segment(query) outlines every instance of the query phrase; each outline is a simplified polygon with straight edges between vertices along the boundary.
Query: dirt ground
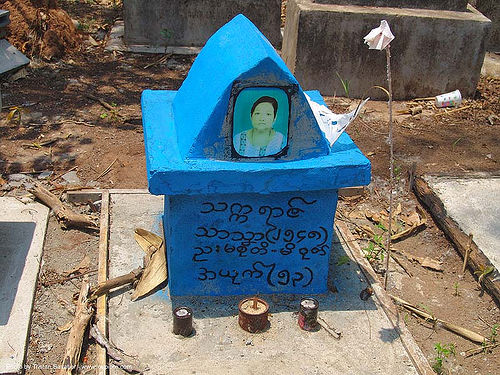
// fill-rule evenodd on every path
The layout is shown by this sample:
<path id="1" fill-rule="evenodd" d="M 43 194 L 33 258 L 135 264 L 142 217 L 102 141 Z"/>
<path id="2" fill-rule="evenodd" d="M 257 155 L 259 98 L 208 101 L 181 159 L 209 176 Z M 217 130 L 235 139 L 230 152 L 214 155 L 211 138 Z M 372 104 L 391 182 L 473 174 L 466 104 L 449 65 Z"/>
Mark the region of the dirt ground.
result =
<path id="1" fill-rule="evenodd" d="M 37 178 L 42 170 L 54 173 L 44 182 L 58 193 L 77 188 L 147 188 L 140 106 L 140 93 L 146 89 L 179 89 L 195 57 L 174 55 L 163 61 L 159 55 L 110 53 L 104 50 L 105 38 L 115 20 L 121 17 L 121 8 L 112 1 L 65 1 L 58 3 L 77 24 L 59 54 L 44 53 L 47 43 L 25 43 L 26 51 L 35 56 L 25 78 L 3 81 L 2 89 L 4 107 L 0 116 L 0 182 L 5 194 L 23 197 L 27 194 L 22 188 L 8 188 L 9 174 L 22 173 Z M 395 112 L 422 105 L 422 112 L 415 115 L 394 113 L 394 128 L 396 193 L 395 206 L 401 204 L 401 219 L 406 218 L 419 204 L 408 187 L 408 171 L 414 163 L 418 174 L 484 172 L 498 174 L 500 151 L 500 77 L 482 77 L 475 96 L 464 100 L 460 110 L 453 112 L 433 108 L 430 102 L 395 102 Z M 390 271 L 389 291 L 436 316 L 490 337 L 500 320 L 499 309 L 490 296 L 482 291 L 474 275 L 469 271 L 461 275 L 462 259 L 428 214 L 428 223 L 425 229 L 395 245 L 399 261 L 412 276 L 396 265 Z M 71 297 L 79 290 L 80 278 L 61 283 L 54 283 L 88 255 L 91 259 L 90 271 L 97 266 L 98 238 L 94 233 L 60 229 L 55 219 L 50 217 L 41 272 L 35 301 L 27 363 L 32 366 L 26 374 L 56 373 L 50 366 L 60 363 L 69 333 L 60 331 L 71 318 L 74 308 Z M 382 226 L 376 227 L 367 220 L 366 212 L 378 213 L 388 207 L 389 147 L 387 143 L 387 102 L 369 102 L 360 118 L 350 125 L 348 132 L 372 163 L 372 182 L 362 196 L 340 199 L 337 220 L 345 220 L 353 230 L 361 225 L 367 225 L 379 235 L 384 233 Z M 464 374 L 495 374 L 500 367 L 500 348 L 468 357 L 459 354 L 478 345 L 406 313 L 402 312 L 405 322 L 431 364 L 435 364 L 436 344 L 454 344 L 457 352 L 444 360 L 445 373 Z M 356 100 L 328 97 L 326 102 L 334 112 L 345 112 L 357 104 Z M 416 257 L 428 257 L 443 263 L 443 272 L 432 271 L 412 261 L 401 253 Z M 83 362 L 92 364 L 95 359 L 95 345 L 90 339 Z M 0 7 L 29 5 L 27 0 L 10 2 L 0 0 Z M 68 183 L 60 176 L 71 169 L 79 179 Z M 359 233 L 361 248 L 369 248 L 370 237 Z M 372 264 L 383 279 L 384 269 L 376 259 Z M 92 212 L 87 205 L 76 210 Z M 46 367 L 42 370 L 33 368 L 35 364 Z M 12 40 L 22 45 L 28 40 Z M 98 99 L 109 104 L 106 109 Z"/>

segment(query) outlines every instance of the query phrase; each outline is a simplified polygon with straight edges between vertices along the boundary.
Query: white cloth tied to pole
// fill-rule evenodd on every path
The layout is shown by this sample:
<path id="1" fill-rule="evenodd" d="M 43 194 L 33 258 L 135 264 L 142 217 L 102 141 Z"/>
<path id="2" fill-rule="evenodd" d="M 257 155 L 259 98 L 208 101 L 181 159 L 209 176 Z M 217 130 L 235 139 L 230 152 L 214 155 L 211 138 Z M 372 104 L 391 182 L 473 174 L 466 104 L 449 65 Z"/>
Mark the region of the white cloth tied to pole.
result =
<path id="1" fill-rule="evenodd" d="M 364 37 L 364 41 L 369 47 L 369 49 L 373 49 L 382 50 L 386 48 L 394 38 L 395 38 L 390 29 L 389 25 L 386 20 L 382 20 L 379 27 L 373 29 Z"/>
<path id="2" fill-rule="evenodd" d="M 331 148 L 350 123 L 357 117 L 363 107 L 369 99 L 368 98 L 361 102 L 355 110 L 349 113 L 343 114 L 334 114 L 327 106 L 316 103 L 306 94 L 305 95 L 321 130 L 329 142 Z"/>

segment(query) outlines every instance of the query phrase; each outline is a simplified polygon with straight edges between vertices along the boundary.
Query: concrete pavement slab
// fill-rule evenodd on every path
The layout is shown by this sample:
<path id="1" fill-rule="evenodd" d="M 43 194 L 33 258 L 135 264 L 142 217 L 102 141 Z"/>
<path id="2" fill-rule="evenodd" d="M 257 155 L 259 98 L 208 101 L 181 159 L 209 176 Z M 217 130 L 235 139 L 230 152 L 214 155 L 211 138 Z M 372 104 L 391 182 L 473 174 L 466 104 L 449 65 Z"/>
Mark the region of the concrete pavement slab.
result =
<path id="1" fill-rule="evenodd" d="M 33 301 L 40 264 L 49 211 L 47 207 L 37 203 L 24 204 L 12 197 L 0 197 L 0 374 L 17 374 L 22 372 L 25 355 Z"/>
<path id="2" fill-rule="evenodd" d="M 474 241 L 484 254 L 499 271 L 500 269 L 500 248 L 497 246 L 500 241 L 500 177 L 462 178 L 426 176 L 426 179 L 429 185 L 441 200 L 448 214 L 460 227 L 467 234 L 472 233 L 474 237 Z"/>
<path id="3" fill-rule="evenodd" d="M 359 294 L 367 285 L 367 281 L 347 246 L 335 236 L 330 266 L 329 289 L 336 291 L 316 296 L 320 303 L 319 316 L 330 326 L 342 332 L 341 340 L 336 340 L 324 330 L 313 332 L 302 331 L 298 326 L 296 313 L 302 295 L 261 295 L 270 305 L 270 328 L 263 333 L 251 334 L 244 331 L 238 326 L 238 302 L 243 296 L 215 297 L 170 297 L 166 288 L 135 302 L 130 301 L 131 290 L 126 288 L 114 292 L 110 295 L 108 320 L 110 340 L 127 353 L 134 356 L 143 364 L 148 366 L 152 374 L 174 373 L 179 374 L 258 374 L 262 373 L 279 374 L 418 374 L 396 330 L 384 312 L 378 299 L 374 297 L 365 302 L 360 299 Z M 111 194 L 109 252 L 109 278 L 115 277 L 129 272 L 142 264 L 143 252 L 134 239 L 134 229 L 140 227 L 162 236 L 161 217 L 163 210 L 163 198 L 147 194 Z M 181 305 L 191 307 L 194 312 L 194 335 L 186 339 L 172 334 L 172 308 Z M 112 367 L 109 374 L 123 374 L 122 370 Z M 350 260 L 345 264 L 339 265 L 339 259 Z"/>

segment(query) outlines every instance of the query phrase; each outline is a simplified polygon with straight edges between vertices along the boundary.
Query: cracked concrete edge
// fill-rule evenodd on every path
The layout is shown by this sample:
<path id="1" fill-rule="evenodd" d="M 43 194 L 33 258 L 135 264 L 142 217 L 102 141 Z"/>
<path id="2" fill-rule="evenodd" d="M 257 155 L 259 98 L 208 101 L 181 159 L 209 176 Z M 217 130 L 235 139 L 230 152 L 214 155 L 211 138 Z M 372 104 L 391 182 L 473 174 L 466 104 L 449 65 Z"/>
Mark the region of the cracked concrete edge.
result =
<path id="1" fill-rule="evenodd" d="M 354 258 L 365 277 L 370 284 L 379 303 L 392 325 L 399 334 L 402 343 L 417 370 L 420 375 L 430 375 L 435 374 L 428 362 L 424 354 L 416 342 L 400 316 L 397 308 L 383 287 L 378 281 L 378 277 L 367 260 L 363 256 L 361 248 L 345 223 L 339 223 L 336 219 L 335 227 L 345 243 L 346 247 Z"/>

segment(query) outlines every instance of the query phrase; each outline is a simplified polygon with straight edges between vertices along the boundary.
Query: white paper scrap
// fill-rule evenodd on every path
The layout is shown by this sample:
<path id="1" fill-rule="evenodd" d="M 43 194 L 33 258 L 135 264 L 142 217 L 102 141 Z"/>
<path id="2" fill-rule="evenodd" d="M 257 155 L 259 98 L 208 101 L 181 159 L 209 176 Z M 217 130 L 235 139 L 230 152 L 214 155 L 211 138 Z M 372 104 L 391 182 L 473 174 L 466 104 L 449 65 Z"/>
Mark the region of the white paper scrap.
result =
<path id="1" fill-rule="evenodd" d="M 391 31 L 389 25 L 386 20 L 382 20 L 379 27 L 373 29 L 364 37 L 364 41 L 369 47 L 369 49 L 374 49 L 381 50 L 385 49 L 394 38 L 395 38 Z"/>
<path id="2" fill-rule="evenodd" d="M 350 123 L 355 119 L 360 112 L 362 108 L 370 98 L 368 98 L 361 102 L 355 110 L 349 113 L 343 114 L 334 114 L 326 105 L 321 105 L 315 102 L 306 94 L 305 94 L 311 108 L 321 130 L 329 142 L 331 148 Z"/>

